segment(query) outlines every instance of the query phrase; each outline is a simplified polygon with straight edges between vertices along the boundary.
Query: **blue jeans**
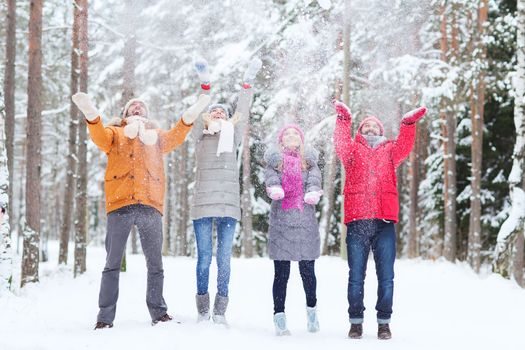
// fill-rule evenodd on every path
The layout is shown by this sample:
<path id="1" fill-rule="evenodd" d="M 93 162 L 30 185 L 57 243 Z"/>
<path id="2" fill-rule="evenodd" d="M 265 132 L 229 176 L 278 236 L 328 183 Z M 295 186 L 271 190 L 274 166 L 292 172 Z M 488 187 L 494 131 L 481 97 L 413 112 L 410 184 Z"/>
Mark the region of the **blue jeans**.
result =
<path id="1" fill-rule="evenodd" d="M 396 252 L 396 236 L 394 223 L 379 219 L 355 220 L 347 224 L 347 234 L 346 241 L 348 256 L 349 275 L 348 286 L 349 319 L 351 323 L 362 323 L 365 309 L 363 302 L 364 294 L 364 283 L 369 252 L 371 248 L 375 262 L 378 285 L 376 309 L 377 313 L 377 323 L 382 324 L 389 323 L 392 312 L 394 281 L 394 264 Z"/>
<path id="2" fill-rule="evenodd" d="M 215 221 L 217 228 L 217 253 L 216 255 L 218 270 L 217 280 L 218 294 L 224 297 L 228 297 L 228 288 L 230 276 L 230 261 L 233 241 L 237 220 L 230 217 L 205 217 L 193 221 L 197 246 L 198 260 L 196 269 L 197 281 L 197 294 L 202 295 L 208 293 L 209 273 L 212 257 L 213 244 L 212 243 L 212 231 L 213 221 Z"/>

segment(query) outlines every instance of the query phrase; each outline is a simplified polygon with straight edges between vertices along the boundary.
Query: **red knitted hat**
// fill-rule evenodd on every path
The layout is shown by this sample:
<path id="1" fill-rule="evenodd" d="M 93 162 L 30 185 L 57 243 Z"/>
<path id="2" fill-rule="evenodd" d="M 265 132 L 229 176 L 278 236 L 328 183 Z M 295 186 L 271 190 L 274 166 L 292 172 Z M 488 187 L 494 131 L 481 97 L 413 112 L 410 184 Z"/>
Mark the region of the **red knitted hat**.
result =
<path id="1" fill-rule="evenodd" d="M 361 133 L 361 130 L 364 124 L 369 121 L 373 121 L 374 122 L 379 126 L 381 135 L 384 135 L 384 128 L 382 123 L 377 117 L 373 116 L 368 116 L 364 119 L 363 119 L 359 125 L 358 129 L 358 133 Z"/>

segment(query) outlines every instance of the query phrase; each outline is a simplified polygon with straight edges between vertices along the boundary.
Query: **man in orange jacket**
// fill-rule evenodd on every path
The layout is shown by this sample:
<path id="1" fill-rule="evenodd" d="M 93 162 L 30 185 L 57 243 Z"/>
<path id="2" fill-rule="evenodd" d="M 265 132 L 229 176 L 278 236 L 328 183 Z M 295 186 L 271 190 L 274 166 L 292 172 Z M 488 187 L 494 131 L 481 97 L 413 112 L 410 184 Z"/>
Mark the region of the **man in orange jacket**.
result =
<path id="1" fill-rule="evenodd" d="M 142 100 L 136 99 L 130 100 L 123 109 L 122 117 L 110 126 L 104 127 L 99 113 L 91 101 L 90 96 L 84 93 L 78 93 L 72 96 L 73 101 L 85 116 L 91 138 L 96 145 L 107 155 L 108 161 L 105 177 L 106 211 L 108 216 L 105 245 L 107 253 L 105 266 L 102 276 L 99 298 L 99 310 L 95 329 L 112 328 L 115 315 L 118 296 L 120 267 L 129 234 L 133 225 L 137 226 L 148 269 L 146 302 L 152 319 L 152 324 L 169 321 L 173 319 L 167 312 L 167 306 L 163 297 L 163 271 L 161 250 L 162 246 L 162 221 L 165 181 L 163 155 L 173 150 L 183 143 L 195 120 L 209 103 L 210 97 L 202 94 L 196 103 L 183 113 L 182 117 L 174 127 L 167 131 L 160 129 L 149 118 L 147 106 Z"/>

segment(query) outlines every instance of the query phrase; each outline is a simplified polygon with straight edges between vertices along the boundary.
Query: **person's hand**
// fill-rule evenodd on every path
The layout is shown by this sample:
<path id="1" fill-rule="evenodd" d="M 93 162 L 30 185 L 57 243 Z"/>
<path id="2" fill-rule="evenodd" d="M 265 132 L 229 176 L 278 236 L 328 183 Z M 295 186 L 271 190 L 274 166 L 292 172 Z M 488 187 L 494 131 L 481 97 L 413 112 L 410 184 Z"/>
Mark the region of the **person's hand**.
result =
<path id="1" fill-rule="evenodd" d="M 244 71 L 243 80 L 244 86 L 249 87 L 251 87 L 254 81 L 257 74 L 262 66 L 262 62 L 258 57 L 254 57 L 249 63 L 247 68 L 245 72 Z"/>
<path id="2" fill-rule="evenodd" d="M 183 122 L 187 125 L 189 125 L 193 124 L 200 114 L 209 104 L 211 99 L 209 95 L 207 95 L 201 94 L 198 99 L 196 103 L 191 106 L 183 113 L 182 118 Z"/>
<path id="3" fill-rule="evenodd" d="M 100 115 L 98 111 L 94 106 L 91 100 L 91 97 L 87 94 L 82 92 L 78 92 L 72 96 L 72 100 L 88 121 L 92 122 Z"/>
<path id="4" fill-rule="evenodd" d="M 307 192 L 304 197 L 304 202 L 311 205 L 317 205 L 323 192 L 321 191 L 310 191 L 312 192 Z"/>
<path id="5" fill-rule="evenodd" d="M 213 134 L 218 133 L 221 129 L 221 123 L 218 121 L 211 121 L 208 126 L 207 130 Z"/>
<path id="6" fill-rule="evenodd" d="M 210 88 L 210 75 L 208 62 L 204 58 L 200 57 L 200 58 L 195 59 L 194 64 L 195 71 L 197 72 L 201 86 L 204 90 L 209 90 Z"/>
<path id="7" fill-rule="evenodd" d="M 284 198 L 284 190 L 279 186 L 271 186 L 266 188 L 267 193 L 269 197 L 273 200 L 279 200 Z"/>
<path id="8" fill-rule="evenodd" d="M 418 108 L 408 112 L 404 115 L 402 119 L 402 123 L 407 124 L 412 124 L 418 121 L 422 118 L 423 118 L 427 111 L 427 108 L 423 106 L 423 107 Z"/>
<path id="9" fill-rule="evenodd" d="M 342 102 L 334 99 L 332 102 L 336 111 L 338 119 L 347 120 L 351 120 L 352 116 L 351 115 L 350 109 Z"/>

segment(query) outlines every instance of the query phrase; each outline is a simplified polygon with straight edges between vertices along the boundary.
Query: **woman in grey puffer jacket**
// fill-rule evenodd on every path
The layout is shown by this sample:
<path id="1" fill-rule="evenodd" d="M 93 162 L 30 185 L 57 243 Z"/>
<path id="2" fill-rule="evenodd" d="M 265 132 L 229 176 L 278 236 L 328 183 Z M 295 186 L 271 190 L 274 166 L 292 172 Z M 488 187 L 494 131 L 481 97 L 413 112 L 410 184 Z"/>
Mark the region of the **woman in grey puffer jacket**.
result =
<path id="1" fill-rule="evenodd" d="M 274 262 L 275 271 L 273 287 L 274 311 L 274 322 L 277 335 L 290 335 L 286 325 L 286 318 L 284 313 L 287 284 L 290 272 L 290 261 L 298 261 L 307 303 L 307 329 L 311 332 L 317 332 L 319 328 L 316 311 L 316 279 L 314 265 L 315 261 L 320 255 L 320 240 L 318 224 L 315 214 L 315 206 L 319 201 L 322 194 L 321 185 L 321 173 L 317 164 L 319 155 L 315 149 L 304 147 L 304 136 L 302 130 L 296 125 L 286 125 L 280 132 L 278 138 L 278 148 L 272 148 L 266 151 L 264 158 L 266 163 L 265 174 L 265 181 L 267 193 L 272 200 L 269 220 L 268 245 L 269 256 Z"/>
<path id="2" fill-rule="evenodd" d="M 198 258 L 196 270 L 197 280 L 197 290 L 196 301 L 198 313 L 198 321 L 210 320 L 210 299 L 208 291 L 209 273 L 213 252 L 212 228 L 215 221 L 217 236 L 217 252 L 216 256 L 218 269 L 217 280 L 217 292 L 214 303 L 212 318 L 215 323 L 226 324 L 225 313 L 229 299 L 228 290 L 230 275 L 230 261 L 234 234 L 237 222 L 241 218 L 239 174 L 237 159 L 237 149 L 242 140 L 245 127 L 249 117 L 249 111 L 253 97 L 251 85 L 261 65 L 261 60 L 253 59 L 243 77 L 243 84 L 238 96 L 237 106 L 233 117 L 229 112 L 228 107 L 222 104 L 212 104 L 194 124 L 192 134 L 195 141 L 196 165 L 196 174 L 191 212 L 195 233 Z M 209 92 L 210 87 L 207 71 L 207 62 L 196 62 L 196 68 L 201 80 L 201 89 Z"/>

